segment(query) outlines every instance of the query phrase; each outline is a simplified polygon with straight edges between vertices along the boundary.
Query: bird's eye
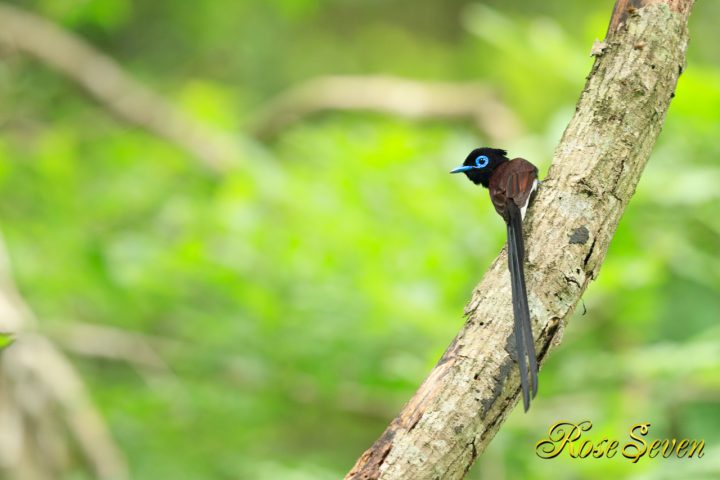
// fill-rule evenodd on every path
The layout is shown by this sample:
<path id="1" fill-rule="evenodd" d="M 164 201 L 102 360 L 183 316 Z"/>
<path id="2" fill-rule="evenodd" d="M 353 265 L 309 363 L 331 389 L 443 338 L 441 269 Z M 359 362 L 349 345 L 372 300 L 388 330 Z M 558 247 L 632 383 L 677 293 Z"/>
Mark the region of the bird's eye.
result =
<path id="1" fill-rule="evenodd" d="M 479 155 L 475 160 L 475 166 L 478 168 L 482 168 L 486 167 L 489 163 L 489 158 L 485 155 Z"/>

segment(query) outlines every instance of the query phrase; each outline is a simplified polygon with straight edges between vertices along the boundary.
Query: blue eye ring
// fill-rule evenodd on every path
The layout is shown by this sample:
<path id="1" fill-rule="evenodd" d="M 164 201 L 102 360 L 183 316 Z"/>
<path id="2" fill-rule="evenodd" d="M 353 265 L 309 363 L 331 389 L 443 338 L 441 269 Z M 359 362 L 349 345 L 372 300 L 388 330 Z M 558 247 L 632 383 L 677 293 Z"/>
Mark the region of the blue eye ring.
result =
<path id="1" fill-rule="evenodd" d="M 475 167 L 478 168 L 484 168 L 489 164 L 489 160 L 488 156 L 484 155 L 479 155 L 475 160 Z"/>

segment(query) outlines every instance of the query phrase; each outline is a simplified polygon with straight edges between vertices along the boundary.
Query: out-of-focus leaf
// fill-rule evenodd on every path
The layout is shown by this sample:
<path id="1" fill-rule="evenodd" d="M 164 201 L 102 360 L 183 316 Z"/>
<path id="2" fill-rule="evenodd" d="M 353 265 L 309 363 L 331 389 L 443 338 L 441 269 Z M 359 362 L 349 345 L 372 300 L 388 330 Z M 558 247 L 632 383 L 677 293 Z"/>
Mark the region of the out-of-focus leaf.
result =
<path id="1" fill-rule="evenodd" d="M 12 334 L 0 333 L 0 350 L 1 350 L 7 347 L 11 344 L 12 344 L 14 340 Z"/>

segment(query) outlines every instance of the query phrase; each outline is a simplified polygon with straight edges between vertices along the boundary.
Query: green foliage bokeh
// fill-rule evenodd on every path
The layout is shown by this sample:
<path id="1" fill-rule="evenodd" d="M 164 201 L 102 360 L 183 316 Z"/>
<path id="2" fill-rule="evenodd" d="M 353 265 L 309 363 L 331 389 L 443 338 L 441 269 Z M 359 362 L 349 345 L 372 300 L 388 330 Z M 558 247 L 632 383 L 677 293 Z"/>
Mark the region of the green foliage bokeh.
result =
<path id="1" fill-rule="evenodd" d="M 332 113 L 304 120 L 249 153 L 243 166 L 221 175 L 209 174 L 197 160 L 146 132 L 117 120 L 70 82 L 32 59 L 10 54 L 0 66 L 0 225 L 7 240 L 20 289 L 40 319 L 40 329 L 57 338 L 77 324 L 98 324 L 148 335 L 169 369 L 150 373 L 130 364 L 71 354 L 129 462 L 134 478 L 328 479 L 341 477 L 411 395 L 462 324 L 463 304 L 504 242 L 504 228 L 481 190 L 446 172 L 487 139 L 465 122 L 415 122 L 372 114 Z M 720 478 L 720 217 L 717 213 L 720 181 L 720 71 L 715 22 L 720 4 L 699 1 L 692 19 L 689 58 L 659 142 L 596 280 L 585 295 L 586 315 L 576 314 L 568 326 L 563 343 L 542 370 L 540 393 L 529 414 L 515 412 L 468 477 L 501 479 Z M 501 147 L 536 163 L 544 173 L 591 65 L 590 45 L 604 34 L 613 2 L 495 0 L 486 2 L 307 0 L 172 2 L 168 0 L 39 0 L 14 3 L 47 16 L 107 52 L 139 79 L 203 122 L 243 139 L 256 111 L 277 94 L 306 79 L 325 74 L 389 74 L 422 80 L 481 81 L 490 85 L 521 120 L 524 133 Z M 539 460 L 533 448 L 554 421 L 592 419 L 594 436 L 626 437 L 632 423 L 652 422 L 651 438 L 704 438 L 707 452 L 701 460 Z"/>

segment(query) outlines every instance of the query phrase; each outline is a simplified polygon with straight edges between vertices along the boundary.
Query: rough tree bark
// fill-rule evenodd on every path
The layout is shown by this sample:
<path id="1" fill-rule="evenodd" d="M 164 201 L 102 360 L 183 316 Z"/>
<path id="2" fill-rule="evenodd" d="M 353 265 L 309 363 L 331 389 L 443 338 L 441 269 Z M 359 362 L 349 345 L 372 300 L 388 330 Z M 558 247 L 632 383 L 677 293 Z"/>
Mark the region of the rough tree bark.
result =
<path id="1" fill-rule="evenodd" d="M 630 199 L 660 131 L 678 79 L 683 70 L 688 37 L 687 21 L 694 0 L 617 0 L 605 42 L 597 42 L 592 52 L 597 57 L 572 119 L 557 147 L 551 168 L 526 219 L 527 285 L 537 353 L 541 364 L 552 348 L 560 343 L 564 327 L 589 282 L 596 277 L 624 209 Z M 362 455 L 345 479 L 462 479 L 478 455 L 482 453 L 519 398 L 519 374 L 511 355 L 512 308 L 509 276 L 505 251 L 501 253 L 476 289 L 466 309 L 467 321 L 421 387 L 371 448 Z"/>

